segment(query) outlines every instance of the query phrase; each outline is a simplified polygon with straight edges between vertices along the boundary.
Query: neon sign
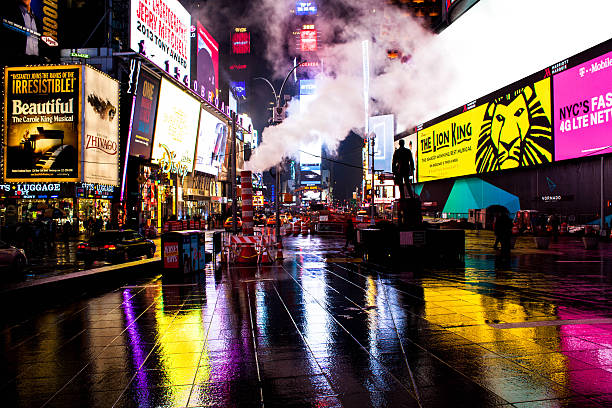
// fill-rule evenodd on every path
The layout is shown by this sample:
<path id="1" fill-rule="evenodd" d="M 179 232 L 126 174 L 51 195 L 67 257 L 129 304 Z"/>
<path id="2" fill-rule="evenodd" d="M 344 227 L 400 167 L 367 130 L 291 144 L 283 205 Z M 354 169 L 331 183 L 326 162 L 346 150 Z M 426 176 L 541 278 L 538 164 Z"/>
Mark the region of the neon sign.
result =
<path id="1" fill-rule="evenodd" d="M 160 168 L 162 172 L 167 174 L 170 173 L 179 175 L 182 179 L 190 170 L 191 163 L 187 162 L 183 159 L 179 161 L 176 160 L 176 152 L 172 151 L 164 144 L 159 143 L 159 147 L 163 149 L 162 157 L 159 161 Z"/>

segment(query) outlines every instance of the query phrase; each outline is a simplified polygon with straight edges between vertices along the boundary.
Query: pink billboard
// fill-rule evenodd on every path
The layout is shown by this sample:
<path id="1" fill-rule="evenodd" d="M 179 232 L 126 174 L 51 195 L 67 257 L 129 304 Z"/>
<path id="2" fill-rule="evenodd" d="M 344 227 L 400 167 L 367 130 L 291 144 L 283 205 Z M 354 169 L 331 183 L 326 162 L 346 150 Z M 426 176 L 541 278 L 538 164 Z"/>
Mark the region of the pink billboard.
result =
<path id="1" fill-rule="evenodd" d="M 554 119 L 555 135 L 555 161 L 611 153 L 612 147 L 612 52 L 606 54 L 560 73 L 554 76 L 554 105 L 555 115 Z"/>

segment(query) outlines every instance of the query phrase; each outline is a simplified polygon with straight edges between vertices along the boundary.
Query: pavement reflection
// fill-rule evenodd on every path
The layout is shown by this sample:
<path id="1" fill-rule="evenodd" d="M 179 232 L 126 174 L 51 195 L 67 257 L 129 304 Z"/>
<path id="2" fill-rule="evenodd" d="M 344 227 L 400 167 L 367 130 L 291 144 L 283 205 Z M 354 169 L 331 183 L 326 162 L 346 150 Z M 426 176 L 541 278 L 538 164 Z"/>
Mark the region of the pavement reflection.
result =
<path id="1" fill-rule="evenodd" d="M 66 301 L 60 306 L 25 315 L 6 312 L 2 332 L 3 362 L 1 372 L 1 392 L 9 406 L 174 406 L 178 407 L 221 406 L 393 406 L 426 407 L 469 406 L 523 407 L 532 406 L 612 406 L 612 328 L 610 279 L 612 254 L 607 243 L 596 253 L 586 252 L 570 241 L 559 243 L 546 252 L 532 249 L 528 241 L 519 242 L 508 265 L 498 265 L 492 235 L 482 232 L 468 233 L 464 266 L 449 268 L 416 266 L 409 261 L 394 269 L 365 265 L 341 249 L 345 240 L 306 236 L 285 239 L 286 261 L 281 265 L 257 267 L 229 267 L 216 274 L 210 266 L 203 274 L 148 279 L 90 298 Z"/>

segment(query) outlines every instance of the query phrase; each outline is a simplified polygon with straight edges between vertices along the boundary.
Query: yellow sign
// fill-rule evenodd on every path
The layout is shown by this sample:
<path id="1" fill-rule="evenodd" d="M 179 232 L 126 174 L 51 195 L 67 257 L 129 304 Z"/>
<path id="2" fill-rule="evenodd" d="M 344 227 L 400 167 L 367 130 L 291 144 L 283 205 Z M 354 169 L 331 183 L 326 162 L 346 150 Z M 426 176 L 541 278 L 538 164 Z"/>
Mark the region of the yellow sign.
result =
<path id="1" fill-rule="evenodd" d="M 264 206 L 264 197 L 261 195 L 253 195 L 252 198 L 253 206 L 257 207 L 261 207 Z"/>
<path id="2" fill-rule="evenodd" d="M 527 167 L 552 161 L 553 148 L 551 118 L 551 100 L 550 77 L 531 85 L 520 87 L 479 106 L 426 128 L 418 132 L 418 182 L 425 182 L 444 178 L 455 177 L 519 167 Z"/>
<path id="3" fill-rule="evenodd" d="M 465 112 L 418 132 L 418 182 L 423 182 L 475 173 L 475 163 L 478 135 L 486 105 L 481 105 L 469 111 Z"/>

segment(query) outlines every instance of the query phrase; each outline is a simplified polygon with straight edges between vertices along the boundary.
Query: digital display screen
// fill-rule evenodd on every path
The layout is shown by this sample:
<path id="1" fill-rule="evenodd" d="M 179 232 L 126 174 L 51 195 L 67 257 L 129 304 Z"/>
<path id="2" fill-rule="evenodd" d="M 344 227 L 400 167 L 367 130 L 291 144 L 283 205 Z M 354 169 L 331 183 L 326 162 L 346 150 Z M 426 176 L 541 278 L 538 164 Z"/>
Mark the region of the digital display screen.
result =
<path id="1" fill-rule="evenodd" d="M 230 85 L 235 92 L 237 98 L 246 98 L 246 85 L 245 81 L 232 81 L 231 80 Z"/>
<path id="2" fill-rule="evenodd" d="M 369 118 L 369 129 L 371 134 L 374 133 L 374 160 L 375 170 L 383 170 L 390 173 L 392 169 L 391 170 L 393 151 L 394 123 L 394 115 L 382 115 Z"/>
<path id="3" fill-rule="evenodd" d="M 316 15 L 317 13 L 317 6 L 315 1 L 296 1 L 295 12 L 296 15 Z"/>
<path id="4" fill-rule="evenodd" d="M 160 85 L 160 81 L 142 70 L 140 73 L 133 112 L 130 147 L 130 155 L 144 158 L 145 159 L 150 159 L 153 139 L 153 131 L 157 107 Z"/>
<path id="5" fill-rule="evenodd" d="M 555 115 L 554 119 L 555 139 L 555 161 L 608 153 L 612 153 L 612 52 L 611 52 L 559 73 L 553 77 Z"/>
<path id="6" fill-rule="evenodd" d="M 192 172 L 200 109 L 200 102 L 167 80 L 162 78 L 152 154 L 152 161 L 159 164 L 163 171 L 174 173 Z"/>
<path id="7" fill-rule="evenodd" d="M 250 54 L 250 32 L 235 32 L 231 34 L 232 52 L 234 54 Z"/>
<path id="8" fill-rule="evenodd" d="M 195 170 L 216 176 L 221 166 L 225 159 L 225 155 L 228 132 L 228 128 L 226 123 L 219 120 L 213 115 L 205 110 L 201 110 L 198 137 Z"/>
<path id="9" fill-rule="evenodd" d="M 479 105 L 472 109 L 425 128 L 418 132 L 418 181 L 422 182 L 520 167 L 526 167 L 551 162 L 553 153 L 553 139 L 551 101 L 551 84 L 550 77 L 535 83 L 516 88 Z"/>
<path id="10" fill-rule="evenodd" d="M 300 85 L 300 95 L 311 95 L 315 94 L 316 90 L 316 81 L 311 79 L 303 79 L 299 81 Z"/>
<path id="11" fill-rule="evenodd" d="M 189 80 L 191 65 L 190 57 L 191 49 L 190 31 L 191 25 L 191 14 L 176 0 L 158 0 L 154 1 L 142 0 L 131 0 L 130 7 L 130 48 L 141 54 L 179 80 L 186 76 L 187 84 L 190 84 Z"/>
<path id="12" fill-rule="evenodd" d="M 302 29 L 300 32 L 300 50 L 305 52 L 316 51 L 317 49 L 317 31 L 314 29 Z"/>
<path id="13" fill-rule="evenodd" d="M 212 101 L 217 94 L 219 78 L 219 46 L 210 33 L 204 28 L 200 22 L 197 22 L 196 29 L 196 38 L 195 45 L 196 49 L 195 62 L 192 66 L 192 80 L 194 83 L 193 89 L 204 98 Z"/>

